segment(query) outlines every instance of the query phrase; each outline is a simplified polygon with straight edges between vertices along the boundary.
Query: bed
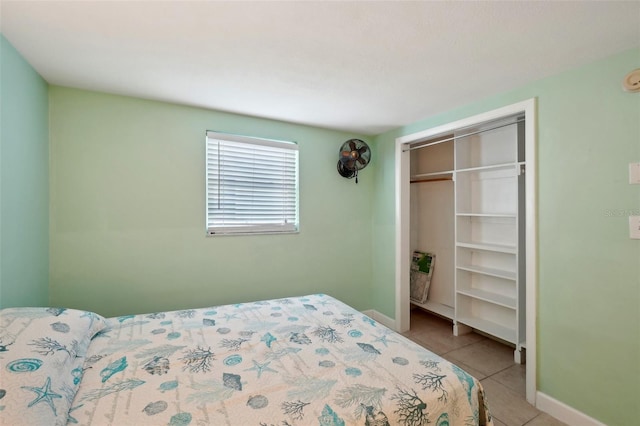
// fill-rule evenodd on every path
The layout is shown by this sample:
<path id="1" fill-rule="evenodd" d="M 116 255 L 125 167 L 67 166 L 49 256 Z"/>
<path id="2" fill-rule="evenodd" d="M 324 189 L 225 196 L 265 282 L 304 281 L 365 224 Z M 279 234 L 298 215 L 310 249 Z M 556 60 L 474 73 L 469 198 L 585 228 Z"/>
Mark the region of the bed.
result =
<path id="1" fill-rule="evenodd" d="M 15 425 L 256 425 L 407 425 L 492 425 L 491 417 L 480 382 L 459 368 L 327 294 L 305 296 L 205 308 L 106 318 L 91 312 L 60 308 L 9 308 L 0 310 L 0 424 Z"/>

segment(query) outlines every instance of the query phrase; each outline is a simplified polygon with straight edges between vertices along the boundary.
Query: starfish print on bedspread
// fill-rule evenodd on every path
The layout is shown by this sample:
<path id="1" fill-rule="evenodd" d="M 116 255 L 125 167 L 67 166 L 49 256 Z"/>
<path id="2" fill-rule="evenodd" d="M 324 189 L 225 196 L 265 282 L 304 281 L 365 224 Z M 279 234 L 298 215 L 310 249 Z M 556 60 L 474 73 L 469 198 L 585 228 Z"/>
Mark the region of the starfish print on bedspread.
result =
<path id="1" fill-rule="evenodd" d="M 226 313 L 228 314 L 224 314 L 224 317 L 227 322 L 228 322 L 234 319 L 239 319 L 235 313 L 234 314 L 230 314 Z"/>
<path id="2" fill-rule="evenodd" d="M 28 386 L 22 386 L 21 388 L 29 390 L 36 393 L 38 396 L 31 402 L 28 405 L 29 408 L 40 402 L 46 402 L 51 408 L 55 416 L 57 416 L 56 410 L 53 402 L 53 398 L 63 398 L 60 394 L 55 393 L 51 391 L 51 380 L 48 376 L 45 383 L 41 388 Z"/>
<path id="3" fill-rule="evenodd" d="M 277 371 L 269 367 L 268 367 L 271 362 L 260 363 L 254 360 L 252 361 L 254 365 L 254 366 L 250 368 L 245 370 L 245 371 L 249 371 L 253 370 L 257 371 L 257 376 L 259 379 L 262 373 L 262 372 L 267 371 L 277 373 Z"/>
<path id="4" fill-rule="evenodd" d="M 384 335 L 378 336 L 376 337 L 374 341 L 375 342 L 381 342 L 386 347 L 388 347 L 388 344 L 391 343 L 398 343 L 397 341 L 386 338 L 389 336 L 386 334 L 382 334 Z"/>

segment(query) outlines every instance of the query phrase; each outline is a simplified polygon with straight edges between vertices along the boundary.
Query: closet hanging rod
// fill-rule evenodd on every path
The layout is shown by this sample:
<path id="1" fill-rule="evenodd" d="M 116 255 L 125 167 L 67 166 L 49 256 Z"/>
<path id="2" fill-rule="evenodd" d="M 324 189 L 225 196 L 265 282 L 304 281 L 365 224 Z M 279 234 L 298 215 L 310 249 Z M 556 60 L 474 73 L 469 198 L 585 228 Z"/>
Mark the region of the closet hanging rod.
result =
<path id="1" fill-rule="evenodd" d="M 433 182 L 448 181 L 452 181 L 453 179 L 449 177 L 450 178 L 442 178 L 424 179 L 420 179 L 410 180 L 410 183 L 418 183 Z"/>
<path id="2" fill-rule="evenodd" d="M 421 145 L 413 146 L 408 147 L 410 148 L 403 149 L 403 152 L 411 151 L 414 150 L 446 142 L 456 139 L 458 139 L 470 136 L 489 131 L 497 129 L 519 123 L 525 121 L 525 119 L 520 119 L 513 122 L 508 123 L 485 129 L 460 135 L 433 142 L 429 142 Z"/>

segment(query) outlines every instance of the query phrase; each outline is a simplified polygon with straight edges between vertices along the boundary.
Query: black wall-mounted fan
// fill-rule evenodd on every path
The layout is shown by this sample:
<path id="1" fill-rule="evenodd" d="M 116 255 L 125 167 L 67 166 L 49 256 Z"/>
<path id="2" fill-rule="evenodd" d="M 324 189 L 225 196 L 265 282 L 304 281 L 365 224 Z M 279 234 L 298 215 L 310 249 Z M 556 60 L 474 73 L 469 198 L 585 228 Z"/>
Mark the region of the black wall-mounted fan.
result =
<path id="1" fill-rule="evenodd" d="M 350 179 L 355 177 L 357 184 L 358 182 L 358 171 L 367 166 L 371 158 L 371 151 L 368 145 L 363 141 L 359 139 L 350 139 L 343 144 L 340 149 L 339 158 L 337 165 L 337 169 L 339 174 L 344 177 Z"/>

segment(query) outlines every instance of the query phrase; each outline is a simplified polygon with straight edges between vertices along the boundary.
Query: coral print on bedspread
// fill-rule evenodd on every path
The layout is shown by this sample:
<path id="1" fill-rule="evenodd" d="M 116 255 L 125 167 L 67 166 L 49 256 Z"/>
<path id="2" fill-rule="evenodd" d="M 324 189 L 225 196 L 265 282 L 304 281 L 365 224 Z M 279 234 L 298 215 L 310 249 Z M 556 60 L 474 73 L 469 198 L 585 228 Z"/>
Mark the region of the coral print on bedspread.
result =
<path id="1" fill-rule="evenodd" d="M 124 316 L 106 319 L 94 313 L 61 308 L 11 308 L 0 310 L 0 424 L 15 425 L 257 425 L 456 425 L 492 425 L 481 384 L 461 369 L 408 340 L 332 297 L 315 295 L 205 308 Z"/>
<path id="2" fill-rule="evenodd" d="M 123 425 L 310 425 L 467 425 L 492 424 L 480 383 L 462 370 L 332 297 L 320 294 L 300 297 L 106 319 L 109 326 L 94 337 L 84 360 L 82 384 L 69 409 L 68 424 Z M 45 391 L 63 395 L 58 388 L 47 388 L 45 383 L 33 383 L 40 391 L 25 389 L 41 407 L 48 408 Z"/>

